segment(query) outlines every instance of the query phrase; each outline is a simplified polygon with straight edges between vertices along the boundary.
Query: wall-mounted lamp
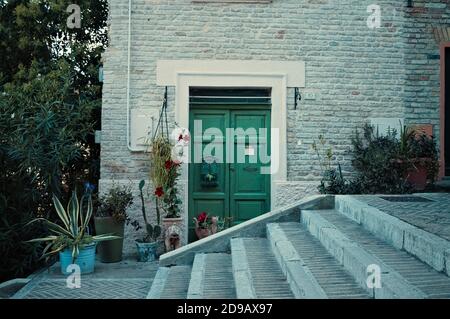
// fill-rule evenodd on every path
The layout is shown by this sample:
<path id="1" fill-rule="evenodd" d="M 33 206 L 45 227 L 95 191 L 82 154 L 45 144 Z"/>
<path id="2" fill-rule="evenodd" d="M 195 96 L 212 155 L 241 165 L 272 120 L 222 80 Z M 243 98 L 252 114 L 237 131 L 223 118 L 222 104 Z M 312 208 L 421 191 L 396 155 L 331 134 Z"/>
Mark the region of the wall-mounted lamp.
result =
<path id="1" fill-rule="evenodd" d="M 298 103 L 300 101 L 301 101 L 302 98 L 300 93 L 299 88 L 295 88 L 295 99 L 294 108 L 296 111 Z"/>
<path id="2" fill-rule="evenodd" d="M 407 0 L 407 7 L 412 8 L 413 6 L 413 0 Z"/>

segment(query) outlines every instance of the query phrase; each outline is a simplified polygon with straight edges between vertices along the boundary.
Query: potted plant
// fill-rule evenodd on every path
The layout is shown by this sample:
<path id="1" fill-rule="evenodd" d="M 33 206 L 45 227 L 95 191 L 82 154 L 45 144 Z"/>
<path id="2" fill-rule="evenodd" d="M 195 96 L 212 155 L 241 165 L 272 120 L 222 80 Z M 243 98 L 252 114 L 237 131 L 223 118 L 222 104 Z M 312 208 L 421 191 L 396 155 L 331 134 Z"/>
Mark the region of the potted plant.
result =
<path id="1" fill-rule="evenodd" d="M 181 201 L 178 196 L 177 179 L 180 174 L 181 161 L 173 159 L 173 150 L 176 145 L 172 144 L 168 138 L 161 135 L 161 136 L 154 138 L 151 145 L 151 163 L 150 176 L 152 183 L 155 188 L 154 195 L 155 195 L 156 209 L 158 215 L 161 215 L 161 209 L 164 213 L 164 216 L 162 220 L 163 228 L 167 231 L 170 227 L 175 226 L 182 230 L 183 224 L 183 220 L 180 215 L 180 207 Z M 185 138 L 182 134 L 181 139 Z M 181 142 L 180 138 L 177 142 Z M 188 139 L 187 134 L 185 139 Z"/>
<path id="2" fill-rule="evenodd" d="M 157 240 L 161 234 L 161 227 L 159 224 L 160 217 L 158 213 L 157 218 L 157 224 L 153 226 L 150 222 L 149 224 L 146 214 L 144 196 L 143 192 L 143 188 L 145 184 L 145 180 L 141 180 L 139 184 L 140 195 L 142 207 L 142 213 L 145 226 L 146 235 L 141 239 L 135 241 L 137 249 L 138 255 L 138 260 L 142 262 L 154 261 L 157 257 L 157 251 L 159 243 Z M 136 230 L 139 230 L 141 227 L 138 222 L 134 221 L 132 224 L 134 225 Z"/>
<path id="3" fill-rule="evenodd" d="M 80 268 L 82 274 L 90 273 L 94 271 L 95 261 L 95 249 L 98 242 L 113 240 L 118 238 L 118 236 L 107 234 L 92 236 L 87 231 L 89 222 L 92 216 L 93 208 L 92 199 L 90 193 L 83 195 L 79 203 L 75 190 L 67 206 L 66 211 L 56 196 L 53 196 L 53 203 L 57 214 L 60 220 L 62 225 L 54 223 L 44 218 L 36 218 L 28 224 L 40 221 L 44 224 L 52 234 L 46 237 L 31 240 L 28 242 L 48 242 L 43 251 L 43 257 L 47 257 L 54 254 L 59 253 L 62 274 L 68 274 L 67 267 L 71 264 L 77 264 Z M 86 212 L 84 214 L 84 208 L 87 202 Z"/>
<path id="4" fill-rule="evenodd" d="M 433 137 L 422 133 L 423 134 L 415 134 L 409 141 L 409 145 L 410 159 L 412 168 L 409 173 L 407 178 L 410 183 L 414 185 L 417 190 L 424 190 L 428 184 L 432 185 L 435 181 L 439 170 L 439 164 L 438 153 L 435 141 Z"/>
<path id="5" fill-rule="evenodd" d="M 128 220 L 127 209 L 133 204 L 133 196 L 129 186 L 112 185 L 114 186 L 104 195 L 100 197 L 94 219 L 96 232 L 98 234 L 105 234 L 110 233 L 120 237 L 119 239 L 98 244 L 98 250 L 101 261 L 107 263 L 117 262 L 122 260 L 123 241 L 124 233 L 124 225 Z"/>
<path id="6" fill-rule="evenodd" d="M 194 217 L 195 228 L 195 232 L 198 239 L 201 239 L 209 236 L 218 232 L 219 224 L 219 217 L 215 216 L 211 217 L 205 212 L 201 212 L 196 218 Z"/>

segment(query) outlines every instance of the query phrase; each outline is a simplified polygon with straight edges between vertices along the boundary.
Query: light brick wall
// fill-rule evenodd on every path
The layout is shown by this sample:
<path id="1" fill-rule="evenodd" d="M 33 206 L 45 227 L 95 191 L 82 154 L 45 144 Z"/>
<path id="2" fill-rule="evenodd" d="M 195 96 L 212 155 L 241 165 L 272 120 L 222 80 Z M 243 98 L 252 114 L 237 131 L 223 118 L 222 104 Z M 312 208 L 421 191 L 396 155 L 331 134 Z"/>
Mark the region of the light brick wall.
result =
<path id="1" fill-rule="evenodd" d="M 415 0 L 413 9 L 405 8 L 407 1 L 391 0 L 275 0 L 270 4 L 194 4 L 189 0 L 132 0 L 131 108 L 160 108 L 164 89 L 156 85 L 156 61 L 160 59 L 209 59 L 306 61 L 306 88 L 300 92 L 315 92 L 316 100 L 302 100 L 294 111 L 294 89 L 288 89 L 288 181 L 281 185 L 277 204 L 286 203 L 314 191 L 320 177 L 319 166 L 310 144 L 321 134 L 332 144 L 337 160 L 343 164 L 344 173 L 351 170 L 349 159 L 350 139 L 355 128 L 360 127 L 369 117 L 405 117 L 408 123 L 434 124 L 435 134 L 439 134 L 439 47 L 432 35 L 431 25 L 448 24 L 450 9 L 446 1 L 433 1 Z M 147 177 L 147 154 L 129 152 L 126 143 L 126 105 L 127 61 L 128 1 L 110 0 L 110 46 L 105 54 L 102 124 L 101 168 L 101 185 L 109 184 L 112 179 L 137 181 Z M 380 5 L 382 10 L 382 28 L 370 29 L 366 26 L 367 6 L 374 3 Z M 173 112 L 175 88 L 169 87 L 169 112 Z"/>

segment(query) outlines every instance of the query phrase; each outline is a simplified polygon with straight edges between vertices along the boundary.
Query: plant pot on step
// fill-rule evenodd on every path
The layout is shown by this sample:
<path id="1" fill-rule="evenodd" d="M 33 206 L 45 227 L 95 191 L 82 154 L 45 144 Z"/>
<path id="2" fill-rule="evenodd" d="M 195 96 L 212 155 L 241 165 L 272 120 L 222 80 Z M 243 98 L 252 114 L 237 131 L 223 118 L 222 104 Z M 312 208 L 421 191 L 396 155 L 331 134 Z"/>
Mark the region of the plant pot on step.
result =
<path id="1" fill-rule="evenodd" d="M 84 248 L 80 249 L 79 254 L 74 263 L 80 267 L 81 274 L 86 274 L 94 272 L 96 251 L 96 243 L 94 243 L 84 247 Z M 61 267 L 61 272 L 65 275 L 71 274 L 73 271 L 72 269 L 68 269 L 68 266 L 72 264 L 72 250 L 73 249 L 69 248 L 59 252 L 60 265 Z"/>
<path id="2" fill-rule="evenodd" d="M 425 189 L 427 185 L 428 179 L 427 163 L 431 161 L 431 159 L 427 158 L 422 158 L 414 160 L 414 165 L 415 169 L 414 169 L 408 174 L 407 181 L 409 182 L 413 185 L 415 190 L 419 190 L 420 191 Z"/>
<path id="3" fill-rule="evenodd" d="M 138 261 L 141 262 L 148 262 L 155 261 L 157 257 L 157 251 L 159 243 L 160 242 L 144 242 L 136 240 L 135 242 L 136 244 L 138 256 Z"/>
<path id="4" fill-rule="evenodd" d="M 124 221 L 117 222 L 115 218 L 111 217 L 94 217 L 96 233 L 99 234 L 112 234 L 121 237 L 120 239 L 113 240 L 105 242 L 100 242 L 98 245 L 98 251 L 101 262 L 106 263 L 111 263 L 118 262 L 122 260 L 123 243 L 124 231 Z"/>

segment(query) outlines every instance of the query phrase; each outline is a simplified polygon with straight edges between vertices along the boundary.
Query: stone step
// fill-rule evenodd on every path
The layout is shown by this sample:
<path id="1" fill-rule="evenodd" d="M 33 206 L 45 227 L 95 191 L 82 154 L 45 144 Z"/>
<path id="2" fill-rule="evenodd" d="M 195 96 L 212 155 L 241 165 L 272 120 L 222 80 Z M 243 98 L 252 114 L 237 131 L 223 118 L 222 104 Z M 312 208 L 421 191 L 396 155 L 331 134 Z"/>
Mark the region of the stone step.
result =
<path id="1" fill-rule="evenodd" d="M 376 298 L 440 298 L 450 294 L 450 281 L 448 277 L 432 268 L 406 252 L 394 247 L 391 243 L 382 240 L 354 221 L 335 210 L 304 210 L 301 214 L 301 221 L 314 237 L 319 239 L 322 244 L 336 259 L 355 278 L 357 282 Z M 381 288 L 371 288 L 367 286 L 368 272 L 368 266 L 377 265 L 381 271 Z"/>
<path id="2" fill-rule="evenodd" d="M 365 228 L 382 240 L 391 244 L 400 250 L 404 250 L 432 267 L 439 272 L 443 272 L 450 276 L 450 241 L 412 225 L 383 211 L 376 207 L 369 205 L 361 199 L 365 196 L 340 195 L 335 197 L 335 204 L 336 210 Z M 411 209 L 414 209 L 414 205 Z"/>
<path id="3" fill-rule="evenodd" d="M 192 270 L 192 266 L 186 266 L 160 267 L 159 268 L 153 281 L 151 289 L 147 296 L 147 299 L 186 299 Z"/>
<path id="4" fill-rule="evenodd" d="M 189 299 L 236 299 L 236 294 L 232 270 L 231 255 L 226 253 L 210 253 L 206 254 L 202 253 L 197 255 L 196 253 L 192 269 L 187 297 Z"/>
<path id="5" fill-rule="evenodd" d="M 291 222 L 287 223 L 282 223 L 268 224 L 267 231 L 267 235 L 275 255 L 287 279 L 296 298 L 333 299 L 362 298 L 366 299 L 372 297 L 364 289 L 360 287 L 354 279 L 335 259 L 321 244 L 319 240 L 315 238 L 308 232 L 304 226 L 299 223 Z"/>
<path id="6" fill-rule="evenodd" d="M 231 238 L 232 264 L 237 299 L 292 299 L 294 296 L 286 279 L 286 277 L 281 270 L 275 257 L 272 253 L 269 241 L 264 238 Z"/>

